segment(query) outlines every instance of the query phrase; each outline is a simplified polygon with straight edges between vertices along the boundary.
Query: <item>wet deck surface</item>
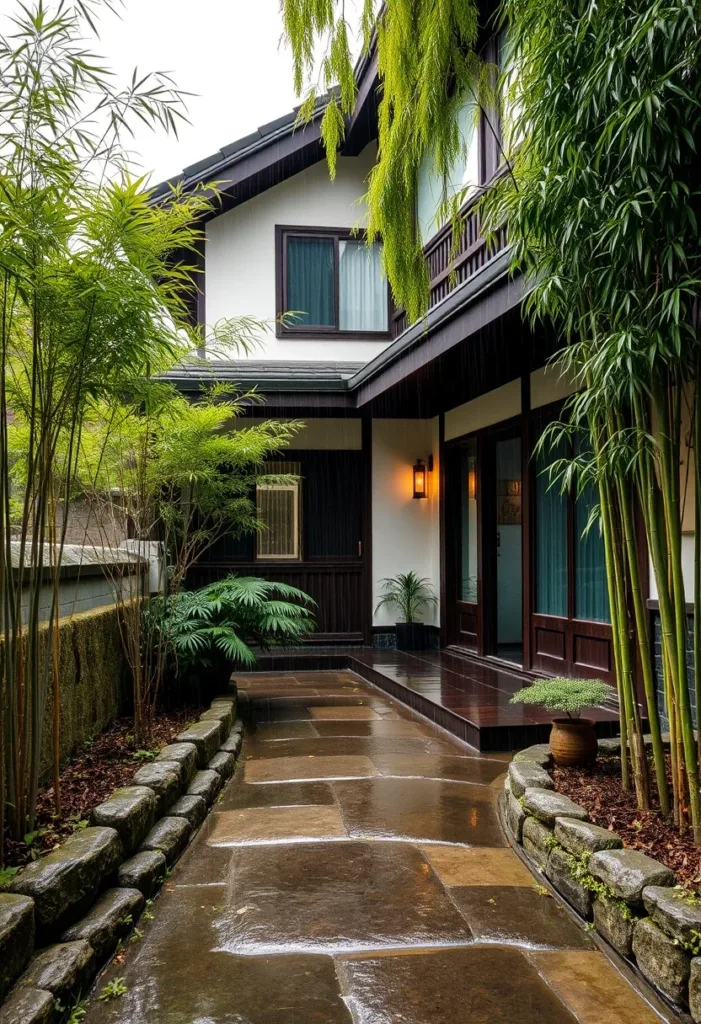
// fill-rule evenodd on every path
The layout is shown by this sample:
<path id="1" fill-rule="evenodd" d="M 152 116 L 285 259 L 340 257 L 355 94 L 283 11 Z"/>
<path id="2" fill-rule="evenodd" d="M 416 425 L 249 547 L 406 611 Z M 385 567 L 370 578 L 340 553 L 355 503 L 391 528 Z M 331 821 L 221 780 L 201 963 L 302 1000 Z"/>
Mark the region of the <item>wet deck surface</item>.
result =
<path id="1" fill-rule="evenodd" d="M 143 934 L 98 981 L 98 993 L 109 979 L 123 978 L 127 993 L 116 1000 L 90 1004 L 87 1024 L 517 1024 L 652 1024 L 660 1019 L 594 946 L 589 937 L 554 899 L 538 894 L 531 876 L 505 842 L 495 809 L 506 758 L 482 756 L 351 674 L 329 673 L 239 677 L 239 691 L 249 728 L 237 773 L 152 908 L 153 919 L 140 925 Z"/>
<path id="2" fill-rule="evenodd" d="M 547 741 L 553 714 L 536 706 L 510 703 L 512 695 L 529 682 L 516 666 L 510 667 L 495 662 L 490 664 L 467 655 L 459 655 L 449 650 L 412 652 L 360 647 L 337 649 L 327 656 L 337 661 L 342 658 L 345 667 L 355 671 L 443 728 L 482 751 L 517 750 L 534 743 Z M 324 653 L 311 649 L 273 651 L 261 659 L 272 670 L 284 667 L 305 678 L 304 664 L 318 668 L 324 659 Z M 588 709 L 587 715 L 597 721 L 597 727 L 602 735 L 617 735 L 618 717 L 615 709 Z"/>

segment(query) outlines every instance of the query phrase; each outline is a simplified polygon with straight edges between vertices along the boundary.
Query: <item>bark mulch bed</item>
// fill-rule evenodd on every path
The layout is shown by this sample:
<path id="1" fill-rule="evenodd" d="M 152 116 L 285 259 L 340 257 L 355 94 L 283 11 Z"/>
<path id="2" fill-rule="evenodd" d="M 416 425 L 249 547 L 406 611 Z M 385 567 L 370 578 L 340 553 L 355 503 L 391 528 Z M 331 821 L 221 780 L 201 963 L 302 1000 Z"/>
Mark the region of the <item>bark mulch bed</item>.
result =
<path id="1" fill-rule="evenodd" d="M 95 740 L 82 746 L 60 775 L 61 816 L 55 816 L 53 784 L 42 789 L 39 796 L 35 831 L 25 838 L 30 842 L 18 842 L 5 837 L 5 867 L 18 867 L 51 851 L 64 839 L 79 829 L 87 826 L 90 810 L 109 796 L 114 789 L 128 784 L 139 767 L 153 758 L 161 747 L 174 740 L 187 724 L 198 719 L 205 707 L 192 706 L 175 710 L 159 710 L 155 724 L 151 750 L 138 750 L 133 733 L 133 720 L 129 718 L 118 718 Z"/>
<path id="2" fill-rule="evenodd" d="M 627 847 L 639 850 L 662 862 L 674 871 L 678 882 L 686 888 L 701 890 L 701 850 L 695 846 L 689 830 L 682 836 L 673 823 L 664 819 L 654 807 L 659 807 L 655 793 L 652 800 L 653 809 L 647 812 L 637 811 L 634 792 L 623 792 L 620 785 L 621 760 L 615 756 L 599 756 L 594 765 L 586 768 L 569 768 L 555 767 L 552 772 L 556 788 L 588 811 L 594 823 L 617 833 Z"/>

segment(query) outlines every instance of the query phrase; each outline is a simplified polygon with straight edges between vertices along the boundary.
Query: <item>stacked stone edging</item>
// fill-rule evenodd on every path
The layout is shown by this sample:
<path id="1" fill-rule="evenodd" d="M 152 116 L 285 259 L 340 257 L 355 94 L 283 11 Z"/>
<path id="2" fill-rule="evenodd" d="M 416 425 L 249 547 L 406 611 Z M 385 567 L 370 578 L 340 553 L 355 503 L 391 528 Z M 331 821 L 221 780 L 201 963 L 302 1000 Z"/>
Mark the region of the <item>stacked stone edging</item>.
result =
<path id="1" fill-rule="evenodd" d="M 137 921 L 147 899 L 151 898 L 206 816 L 225 782 L 232 777 L 242 742 L 242 723 L 236 719 L 236 697 L 234 693 L 216 698 L 197 722 L 178 736 L 176 742 L 165 746 L 153 761 L 137 770 L 130 785 L 120 788 L 91 812 L 91 825 L 70 837 L 54 852 L 22 869 L 8 890 L 0 893 L 0 1024 L 51 1024 L 58 1016 L 57 1004 L 67 1005 L 74 996 L 86 990 L 100 968 L 113 955 L 118 943 Z"/>
<path id="2" fill-rule="evenodd" d="M 531 866 L 542 872 L 559 894 L 622 956 L 634 963 L 647 980 L 672 1003 L 689 1011 L 695 1024 L 701 1024 L 701 898 L 695 898 L 676 885 L 673 872 L 658 861 L 638 851 L 624 848 L 619 835 L 590 823 L 587 811 L 565 796 L 554 791 L 554 783 L 546 768 L 553 766 L 549 746 L 540 743 L 517 753 L 510 764 L 504 784 L 502 811 L 505 824 L 514 841 L 521 846 Z"/>

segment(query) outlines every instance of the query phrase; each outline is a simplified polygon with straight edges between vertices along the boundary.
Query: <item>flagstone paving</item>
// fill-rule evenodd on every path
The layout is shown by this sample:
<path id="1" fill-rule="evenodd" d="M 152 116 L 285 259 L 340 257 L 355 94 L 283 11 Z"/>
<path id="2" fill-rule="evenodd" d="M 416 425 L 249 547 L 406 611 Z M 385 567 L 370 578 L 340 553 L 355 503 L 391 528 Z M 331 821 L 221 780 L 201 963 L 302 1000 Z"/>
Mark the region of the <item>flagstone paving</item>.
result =
<path id="1" fill-rule="evenodd" d="M 538 891 L 529 872 L 509 847 L 498 821 L 497 801 L 506 764 L 502 756 L 482 756 L 348 672 L 236 677 L 247 728 L 243 754 L 235 775 L 152 908 L 153 918 L 141 923 L 142 937 L 129 945 L 98 981 L 97 994 L 110 979 L 121 978 L 127 991 L 118 999 L 90 1003 L 86 1024 L 460 1024 L 652 1024 L 662 1018 L 595 947 L 589 936 L 558 901 Z"/>

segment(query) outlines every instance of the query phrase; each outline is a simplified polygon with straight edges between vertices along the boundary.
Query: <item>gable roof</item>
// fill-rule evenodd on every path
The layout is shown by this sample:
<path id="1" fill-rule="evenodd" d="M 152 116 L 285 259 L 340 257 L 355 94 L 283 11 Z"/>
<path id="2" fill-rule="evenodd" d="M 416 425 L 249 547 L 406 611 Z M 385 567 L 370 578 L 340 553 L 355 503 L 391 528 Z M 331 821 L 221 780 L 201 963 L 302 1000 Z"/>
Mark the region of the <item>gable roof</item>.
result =
<path id="1" fill-rule="evenodd" d="M 297 122 L 299 108 L 259 128 L 254 132 L 223 147 L 214 153 L 186 167 L 178 174 L 157 185 L 152 192 L 151 201 L 156 203 L 168 199 L 172 186 L 179 185 L 189 190 L 200 184 L 215 183 L 221 195 L 221 206 L 211 213 L 211 217 L 249 199 L 324 158 L 320 134 L 321 119 L 327 100 L 325 96 L 311 121 L 303 125 Z"/>
<path id="2" fill-rule="evenodd" d="M 181 185 L 187 190 L 203 183 L 215 183 L 221 195 L 221 206 L 211 213 L 212 217 L 259 194 L 325 158 L 320 131 L 322 117 L 332 93 L 319 97 L 313 118 L 305 124 L 298 121 L 300 106 L 185 168 L 179 173 L 155 186 L 150 200 L 155 203 L 167 200 L 172 186 Z M 347 133 L 342 153 L 349 156 L 358 155 L 376 134 L 378 76 L 375 50 L 363 55 L 356 64 L 355 72 L 358 89 L 356 108 L 347 120 Z"/>

